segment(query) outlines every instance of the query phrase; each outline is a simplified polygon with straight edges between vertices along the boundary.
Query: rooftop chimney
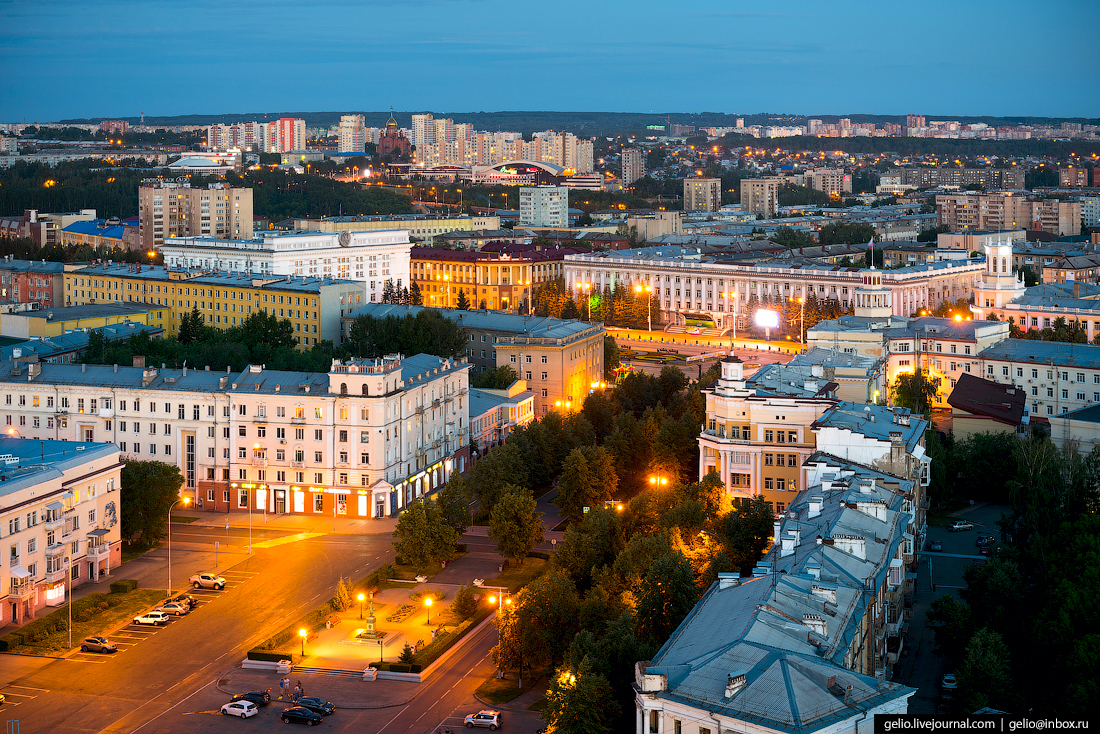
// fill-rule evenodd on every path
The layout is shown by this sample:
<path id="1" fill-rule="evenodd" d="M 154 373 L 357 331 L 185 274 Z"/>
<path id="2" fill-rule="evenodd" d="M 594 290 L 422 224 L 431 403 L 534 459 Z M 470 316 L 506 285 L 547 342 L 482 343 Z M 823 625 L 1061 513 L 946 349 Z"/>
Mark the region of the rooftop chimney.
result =
<path id="1" fill-rule="evenodd" d="M 731 698 L 735 693 L 746 685 L 747 670 L 738 670 L 729 673 L 724 693 L 724 698 Z"/>
<path id="2" fill-rule="evenodd" d="M 737 572 L 719 572 L 718 577 L 719 585 L 719 589 L 725 589 L 739 586 L 740 582 L 740 574 Z"/>
<path id="3" fill-rule="evenodd" d="M 823 496 L 818 495 L 810 496 L 808 507 L 809 507 L 808 518 L 814 518 L 820 515 L 824 499 Z"/>

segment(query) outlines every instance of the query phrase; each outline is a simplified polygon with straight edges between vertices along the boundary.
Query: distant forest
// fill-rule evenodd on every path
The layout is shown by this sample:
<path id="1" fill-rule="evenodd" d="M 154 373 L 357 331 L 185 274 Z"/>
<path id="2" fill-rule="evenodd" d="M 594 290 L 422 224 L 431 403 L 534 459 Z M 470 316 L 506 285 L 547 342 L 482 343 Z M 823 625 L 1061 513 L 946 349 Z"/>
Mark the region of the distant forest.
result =
<path id="1" fill-rule="evenodd" d="M 411 115 L 429 111 L 437 118 L 451 118 L 458 122 L 471 123 L 479 130 L 520 132 L 526 134 L 550 129 L 568 131 L 592 136 L 643 133 L 649 125 L 681 124 L 699 127 L 734 126 L 739 117 L 748 125 L 799 125 L 811 117 L 829 123 L 836 122 L 843 115 L 787 115 L 763 113 L 739 114 L 712 112 L 689 113 L 673 112 L 650 113 L 526 111 L 445 111 L 425 110 L 393 112 L 394 117 L 403 128 L 411 126 Z M 311 127 L 336 125 L 343 114 L 363 114 L 368 126 L 383 127 L 390 116 L 389 111 L 299 112 L 186 115 L 167 117 L 146 116 L 144 124 L 153 126 L 202 125 L 218 122 L 257 121 L 270 121 L 285 117 L 301 118 Z M 958 120 L 965 123 L 980 122 L 995 126 L 1024 124 L 1057 125 L 1064 121 L 1086 124 L 1100 124 L 1100 119 L 1075 118 L 1001 117 L 942 115 L 925 115 L 927 119 Z M 860 123 L 872 122 L 880 126 L 888 122 L 904 124 L 906 115 L 882 115 L 852 114 L 847 118 Z M 98 122 L 103 118 L 85 118 L 59 121 L 66 124 L 86 124 Z M 119 117 L 135 125 L 141 120 L 136 117 Z"/>

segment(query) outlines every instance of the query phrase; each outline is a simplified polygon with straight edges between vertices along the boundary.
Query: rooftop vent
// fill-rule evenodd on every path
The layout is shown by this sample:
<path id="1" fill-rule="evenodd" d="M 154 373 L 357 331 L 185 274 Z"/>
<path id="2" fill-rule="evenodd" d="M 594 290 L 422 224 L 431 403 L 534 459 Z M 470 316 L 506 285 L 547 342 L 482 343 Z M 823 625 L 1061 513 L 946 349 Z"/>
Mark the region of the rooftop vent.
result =
<path id="1" fill-rule="evenodd" d="M 747 670 L 738 670 L 729 673 L 724 693 L 724 698 L 731 698 L 735 693 L 746 685 Z"/>

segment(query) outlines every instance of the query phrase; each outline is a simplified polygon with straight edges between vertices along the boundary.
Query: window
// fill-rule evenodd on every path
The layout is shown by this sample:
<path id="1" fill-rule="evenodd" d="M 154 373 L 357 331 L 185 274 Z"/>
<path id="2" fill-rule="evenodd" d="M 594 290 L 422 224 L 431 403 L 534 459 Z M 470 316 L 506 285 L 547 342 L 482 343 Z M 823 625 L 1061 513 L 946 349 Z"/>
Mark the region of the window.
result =
<path id="1" fill-rule="evenodd" d="M 322 456 L 323 456 L 322 452 L 318 451 L 317 450 L 314 454 L 314 462 L 317 463 L 322 463 L 323 459 Z"/>
<path id="2" fill-rule="evenodd" d="M 314 436 L 314 441 L 323 441 L 323 429 L 315 429 Z"/>
<path id="3" fill-rule="evenodd" d="M 798 456 L 795 454 L 789 454 L 788 457 L 788 464 L 787 462 L 788 467 L 797 467 Z"/>
<path id="4" fill-rule="evenodd" d="M 773 455 L 769 453 L 764 453 L 764 466 L 774 466 L 773 459 Z M 783 455 L 778 455 L 781 457 Z"/>
<path id="5" fill-rule="evenodd" d="M 1079 390 L 1076 394 L 1076 399 L 1080 401 L 1084 401 L 1086 399 L 1085 396 L 1085 392 Z"/>
<path id="6" fill-rule="evenodd" d="M 1049 398 L 1053 398 L 1054 396 L 1053 388 L 1048 387 L 1046 390 L 1048 399 Z"/>
<path id="7" fill-rule="evenodd" d="M 1002 366 L 1002 376 L 1009 376 L 1009 368 L 1006 364 L 1006 366 Z"/>
<path id="8" fill-rule="evenodd" d="M 782 491 L 786 489 L 786 480 L 783 478 L 776 478 L 776 489 Z"/>
<path id="9" fill-rule="evenodd" d="M 543 364 L 547 364 L 548 360 L 547 356 L 546 355 L 542 355 L 541 358 L 541 363 Z"/>
<path id="10" fill-rule="evenodd" d="M 769 490 L 773 489 L 773 478 L 764 478 L 764 489 Z"/>
<path id="11" fill-rule="evenodd" d="M 1062 399 L 1068 399 L 1069 395 L 1068 394 L 1068 389 L 1062 389 L 1061 391 L 1061 395 Z"/>
<path id="12" fill-rule="evenodd" d="M 1023 377 L 1023 369 L 1021 368 L 1016 368 L 1016 377 L 1021 378 Z"/>
<path id="13" fill-rule="evenodd" d="M 548 374 L 547 372 L 542 372 L 541 374 L 541 378 L 543 381 L 547 380 Z"/>
<path id="14" fill-rule="evenodd" d="M 774 433 L 773 430 L 768 429 L 764 431 L 764 442 L 773 442 L 774 439 L 773 436 Z"/>
<path id="15" fill-rule="evenodd" d="M 994 375 L 994 369 L 993 365 L 987 365 L 987 375 L 991 377 Z"/>
<path id="16" fill-rule="evenodd" d="M 295 440 L 300 440 L 298 441 L 304 440 L 304 429 L 300 428 L 295 428 Z"/>
<path id="17" fill-rule="evenodd" d="M 314 512 L 323 512 L 323 493 L 313 493 L 314 504 L 313 502 Z"/>

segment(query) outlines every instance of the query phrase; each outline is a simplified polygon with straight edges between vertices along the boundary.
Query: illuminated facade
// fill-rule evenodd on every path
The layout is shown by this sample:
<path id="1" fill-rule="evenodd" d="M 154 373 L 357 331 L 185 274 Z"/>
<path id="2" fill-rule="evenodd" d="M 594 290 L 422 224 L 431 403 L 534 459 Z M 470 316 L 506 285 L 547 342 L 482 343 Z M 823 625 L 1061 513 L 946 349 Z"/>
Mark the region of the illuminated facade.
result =
<path id="1" fill-rule="evenodd" d="M 6 424 L 25 438 L 110 442 L 125 455 L 177 463 L 185 480 L 183 491 L 199 510 L 314 515 L 321 518 L 392 516 L 414 499 L 437 489 L 455 468 L 464 471 L 469 432 L 468 363 L 423 355 L 402 358 L 393 354 L 382 360 L 355 360 L 345 364 L 334 362 L 328 374 L 275 371 L 256 364 L 239 373 L 196 369 L 168 370 L 155 367 L 13 363 L 0 379 L 0 390 L 13 398 L 3 406 Z"/>
<path id="2" fill-rule="evenodd" d="M 154 179 L 139 187 L 139 236 L 142 247 L 146 250 L 159 249 L 168 238 L 186 236 L 209 236 L 249 240 L 253 235 L 253 191 L 250 187 L 236 188 L 213 183 L 205 188 L 193 188 L 187 183 L 175 183 Z"/>

